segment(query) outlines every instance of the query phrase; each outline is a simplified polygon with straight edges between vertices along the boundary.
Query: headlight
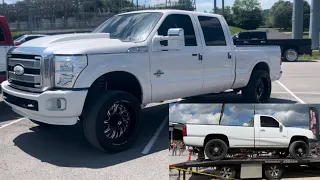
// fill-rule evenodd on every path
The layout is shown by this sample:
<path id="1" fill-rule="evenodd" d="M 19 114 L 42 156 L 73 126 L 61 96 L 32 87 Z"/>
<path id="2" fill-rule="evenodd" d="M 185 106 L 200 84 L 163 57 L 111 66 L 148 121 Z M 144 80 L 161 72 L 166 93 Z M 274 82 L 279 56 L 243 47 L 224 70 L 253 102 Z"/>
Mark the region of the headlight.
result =
<path id="1" fill-rule="evenodd" d="M 72 88 L 75 82 L 75 81 L 82 71 L 87 65 L 88 64 L 87 57 L 88 56 L 82 55 L 73 56 L 69 56 L 65 55 L 67 56 L 55 56 L 55 86 L 57 87 Z"/>

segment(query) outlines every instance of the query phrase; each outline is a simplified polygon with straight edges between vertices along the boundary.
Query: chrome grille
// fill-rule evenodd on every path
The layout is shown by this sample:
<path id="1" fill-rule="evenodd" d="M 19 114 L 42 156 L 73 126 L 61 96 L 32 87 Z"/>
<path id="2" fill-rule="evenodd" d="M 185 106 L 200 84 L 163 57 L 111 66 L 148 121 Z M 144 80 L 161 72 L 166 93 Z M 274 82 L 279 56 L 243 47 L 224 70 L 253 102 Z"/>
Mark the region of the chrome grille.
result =
<path id="1" fill-rule="evenodd" d="M 12 54 L 11 54 L 7 56 L 8 79 L 10 83 L 11 84 L 18 87 L 40 88 L 42 87 L 41 74 L 41 56 L 35 55 Z M 24 70 L 24 74 L 22 75 L 16 75 L 13 70 L 15 66 L 17 66 L 18 65 L 23 66 Z"/>

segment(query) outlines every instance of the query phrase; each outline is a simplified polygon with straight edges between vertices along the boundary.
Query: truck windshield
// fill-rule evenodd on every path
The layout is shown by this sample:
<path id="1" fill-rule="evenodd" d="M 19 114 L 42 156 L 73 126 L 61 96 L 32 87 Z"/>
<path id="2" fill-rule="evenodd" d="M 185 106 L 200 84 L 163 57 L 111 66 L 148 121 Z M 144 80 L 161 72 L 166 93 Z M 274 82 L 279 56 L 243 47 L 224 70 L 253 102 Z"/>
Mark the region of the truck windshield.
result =
<path id="1" fill-rule="evenodd" d="M 93 31 L 93 33 L 110 33 L 110 38 L 113 39 L 118 39 L 122 41 L 140 42 L 145 41 L 162 15 L 162 13 L 156 12 L 145 12 L 143 13 L 134 13 L 118 15 L 114 16 L 110 18 Z"/>

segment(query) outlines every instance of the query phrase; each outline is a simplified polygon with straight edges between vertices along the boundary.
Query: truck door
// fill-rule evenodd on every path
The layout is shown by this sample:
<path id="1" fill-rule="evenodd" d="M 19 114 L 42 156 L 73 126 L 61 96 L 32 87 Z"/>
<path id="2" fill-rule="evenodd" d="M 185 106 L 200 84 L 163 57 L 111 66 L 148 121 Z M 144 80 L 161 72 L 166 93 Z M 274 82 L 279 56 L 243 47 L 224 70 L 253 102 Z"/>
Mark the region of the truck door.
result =
<path id="1" fill-rule="evenodd" d="M 271 117 L 267 116 L 260 116 L 260 127 L 257 127 L 257 128 L 259 135 L 259 140 L 257 148 L 258 147 L 264 148 L 267 147 L 269 148 L 274 147 L 287 147 L 288 145 L 287 135 L 287 131 L 285 127 L 281 128 L 280 129 L 280 124 L 278 121 Z"/>
<path id="2" fill-rule="evenodd" d="M 167 33 L 170 28 L 180 28 L 184 29 L 185 39 L 185 47 L 181 50 L 153 51 L 150 52 L 151 69 L 152 97 L 152 101 L 158 101 L 199 95 L 201 91 L 203 83 L 203 65 L 201 60 L 202 46 L 199 36 L 199 32 L 197 28 L 194 28 L 195 23 L 189 14 L 169 14 L 164 20 L 157 31 L 158 35 L 167 36 Z M 167 41 L 162 41 L 161 46 L 167 46 Z"/>
<path id="3" fill-rule="evenodd" d="M 204 83 L 203 88 L 204 94 L 209 93 L 218 93 L 226 90 L 231 88 L 233 82 L 234 74 L 234 64 L 233 57 L 231 43 L 228 39 L 232 40 L 231 37 L 227 30 L 224 26 L 227 26 L 226 22 L 221 20 L 216 17 L 208 16 L 195 16 L 199 24 L 198 27 L 200 27 L 201 39 L 203 43 L 203 47 L 204 55 L 203 53 L 204 76 Z"/>

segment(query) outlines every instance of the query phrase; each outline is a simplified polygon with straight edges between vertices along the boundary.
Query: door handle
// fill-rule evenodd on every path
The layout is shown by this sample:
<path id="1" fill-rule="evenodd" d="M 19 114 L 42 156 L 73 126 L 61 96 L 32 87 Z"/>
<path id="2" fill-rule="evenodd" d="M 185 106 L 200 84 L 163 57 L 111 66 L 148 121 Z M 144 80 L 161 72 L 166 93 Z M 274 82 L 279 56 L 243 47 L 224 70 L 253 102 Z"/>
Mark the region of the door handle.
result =
<path id="1" fill-rule="evenodd" d="M 232 56 L 231 52 L 228 52 L 228 59 L 231 59 L 232 57 Z"/>
<path id="2" fill-rule="evenodd" d="M 203 59 L 203 58 L 202 54 L 199 53 L 198 56 L 198 58 L 201 62 Z"/>
<path id="3" fill-rule="evenodd" d="M 192 56 L 198 56 L 198 54 L 192 54 Z"/>
<path id="4" fill-rule="evenodd" d="M 265 132 L 265 130 L 263 129 L 259 130 L 262 132 Z"/>

